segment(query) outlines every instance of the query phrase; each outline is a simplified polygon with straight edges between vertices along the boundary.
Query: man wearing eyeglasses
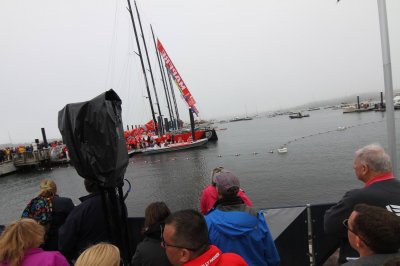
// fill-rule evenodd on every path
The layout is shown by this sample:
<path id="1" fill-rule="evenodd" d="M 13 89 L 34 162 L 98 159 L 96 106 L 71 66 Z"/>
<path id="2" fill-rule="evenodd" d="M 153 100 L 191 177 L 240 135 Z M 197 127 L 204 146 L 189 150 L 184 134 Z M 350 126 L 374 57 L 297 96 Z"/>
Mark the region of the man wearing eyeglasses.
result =
<path id="1" fill-rule="evenodd" d="M 347 266 L 356 265 L 380 265 L 389 260 L 396 257 L 400 257 L 399 249 L 400 247 L 400 218 L 393 213 L 379 207 L 371 206 L 364 204 L 357 204 L 354 209 L 349 218 L 343 221 L 343 225 L 347 229 L 349 242 L 352 247 L 360 253 L 360 258 L 343 264 Z"/>
<path id="2" fill-rule="evenodd" d="M 350 190 L 344 196 L 338 203 L 326 211 L 324 218 L 324 229 L 327 234 L 336 235 L 340 240 L 340 245 L 339 264 L 343 264 L 350 259 L 359 257 L 359 253 L 350 246 L 347 236 L 347 232 L 342 224 L 343 220 L 348 219 L 356 204 L 363 203 L 384 208 L 397 214 L 400 215 L 400 181 L 395 178 L 392 173 L 392 168 L 390 158 L 381 146 L 374 144 L 370 144 L 356 151 L 353 167 L 357 178 L 365 184 L 363 188 Z"/>
<path id="3" fill-rule="evenodd" d="M 208 237 L 208 231 L 206 222 L 202 214 L 194 210 L 182 210 L 172 214 L 166 219 L 164 229 L 162 235 L 162 240 L 161 244 L 165 249 L 168 259 L 172 265 L 177 266 L 247 266 L 247 263 L 239 255 L 232 253 L 222 253 L 218 247 L 209 244 Z"/>

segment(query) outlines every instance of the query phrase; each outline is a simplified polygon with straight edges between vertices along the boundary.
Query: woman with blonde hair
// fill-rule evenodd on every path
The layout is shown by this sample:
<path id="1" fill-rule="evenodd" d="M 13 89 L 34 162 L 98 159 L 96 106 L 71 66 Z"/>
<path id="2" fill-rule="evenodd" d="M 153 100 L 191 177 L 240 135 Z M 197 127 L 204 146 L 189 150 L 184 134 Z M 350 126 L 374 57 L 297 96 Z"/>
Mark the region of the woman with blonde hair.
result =
<path id="1" fill-rule="evenodd" d="M 114 245 L 107 243 L 100 243 L 86 249 L 78 258 L 76 262 L 75 261 L 75 266 L 120 266 L 120 253 L 118 248 Z"/>
<path id="2" fill-rule="evenodd" d="M 45 227 L 46 231 L 45 240 L 43 247 L 44 250 L 58 250 L 58 230 L 65 221 L 68 215 L 75 206 L 70 198 L 63 197 L 59 197 L 57 193 L 57 187 L 54 181 L 50 179 L 45 179 L 40 182 L 39 191 L 39 195 L 31 200 L 27 205 L 20 218 L 32 218 Z"/>
<path id="3" fill-rule="evenodd" d="M 39 266 L 43 265 L 52 266 L 69 266 L 68 262 L 60 252 L 56 251 L 43 251 L 39 246 L 43 243 L 44 239 L 45 231 L 44 227 L 32 219 L 22 219 L 15 221 L 8 225 L 0 236 L 0 265 L 5 266 Z"/>

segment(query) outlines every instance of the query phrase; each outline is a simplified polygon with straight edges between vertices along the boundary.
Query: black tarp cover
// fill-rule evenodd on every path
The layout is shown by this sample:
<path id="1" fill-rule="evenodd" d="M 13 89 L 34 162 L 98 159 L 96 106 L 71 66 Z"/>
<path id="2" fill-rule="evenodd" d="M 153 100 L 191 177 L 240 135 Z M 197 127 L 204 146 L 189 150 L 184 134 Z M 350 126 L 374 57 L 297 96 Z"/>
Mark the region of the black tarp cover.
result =
<path id="1" fill-rule="evenodd" d="M 124 176 L 128 162 L 128 157 L 123 130 L 121 112 L 121 98 L 112 90 L 103 93 L 89 101 L 84 102 L 67 104 L 58 114 L 58 126 L 64 142 L 67 146 L 70 158 L 79 175 L 86 179 L 94 180 L 101 186 L 107 188 L 122 186 Z"/>

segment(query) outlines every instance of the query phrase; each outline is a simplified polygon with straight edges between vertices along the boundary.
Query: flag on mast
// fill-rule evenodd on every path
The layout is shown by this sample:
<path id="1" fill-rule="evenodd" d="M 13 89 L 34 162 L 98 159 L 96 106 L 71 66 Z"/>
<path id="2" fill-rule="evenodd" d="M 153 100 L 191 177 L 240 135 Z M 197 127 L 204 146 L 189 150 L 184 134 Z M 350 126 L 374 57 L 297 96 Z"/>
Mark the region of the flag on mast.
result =
<path id="1" fill-rule="evenodd" d="M 190 108 L 192 108 L 193 112 L 198 116 L 198 111 L 195 105 L 197 103 L 196 102 L 190 92 L 171 60 L 160 41 L 160 40 L 157 39 L 157 48 L 161 55 L 166 65 L 169 72 L 173 78 L 176 84 L 179 89 L 182 96 Z"/>

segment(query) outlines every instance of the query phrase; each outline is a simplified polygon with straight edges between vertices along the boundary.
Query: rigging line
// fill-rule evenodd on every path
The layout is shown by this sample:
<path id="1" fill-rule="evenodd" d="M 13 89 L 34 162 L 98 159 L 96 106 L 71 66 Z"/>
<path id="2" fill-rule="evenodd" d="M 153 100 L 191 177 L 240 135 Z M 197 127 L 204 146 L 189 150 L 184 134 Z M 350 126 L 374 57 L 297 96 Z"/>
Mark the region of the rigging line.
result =
<path id="1" fill-rule="evenodd" d="M 116 49 L 117 35 L 117 30 L 116 30 L 118 23 L 118 19 L 117 13 L 119 5 L 119 1 L 117 0 L 115 2 L 114 19 L 113 28 L 113 32 L 109 51 L 109 56 L 107 69 L 105 81 L 105 90 L 108 90 L 107 89 L 112 82 L 111 81 L 113 78 L 115 74 Z M 112 65 L 114 65 L 113 69 Z"/>
<path id="2" fill-rule="evenodd" d="M 124 64 L 124 68 L 122 69 L 120 77 L 117 83 L 117 87 L 119 88 L 122 87 L 122 82 L 123 78 L 127 78 L 128 76 L 128 70 L 131 60 L 132 59 L 128 56 L 126 60 L 126 63 Z M 127 89 L 129 89 L 128 87 Z"/>

